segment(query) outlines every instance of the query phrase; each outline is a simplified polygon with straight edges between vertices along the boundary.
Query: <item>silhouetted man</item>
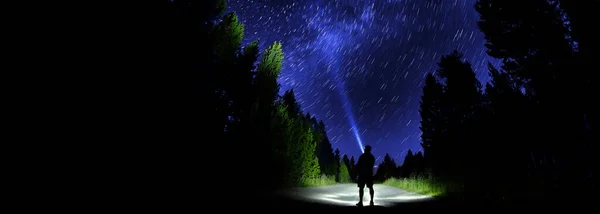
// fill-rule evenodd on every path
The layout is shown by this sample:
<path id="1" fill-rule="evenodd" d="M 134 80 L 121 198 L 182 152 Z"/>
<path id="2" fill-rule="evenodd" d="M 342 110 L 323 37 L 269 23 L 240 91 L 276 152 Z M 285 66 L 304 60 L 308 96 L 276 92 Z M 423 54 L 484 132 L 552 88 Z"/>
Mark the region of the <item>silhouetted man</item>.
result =
<path id="1" fill-rule="evenodd" d="M 364 153 L 359 157 L 357 164 L 357 181 L 359 189 L 359 201 L 356 206 L 363 206 L 362 200 L 363 201 L 364 190 L 365 184 L 369 188 L 369 192 L 371 197 L 370 204 L 372 206 L 374 205 L 373 198 L 374 200 L 373 177 L 373 168 L 375 163 L 375 159 L 371 152 L 371 146 L 367 145 L 364 149 Z"/>

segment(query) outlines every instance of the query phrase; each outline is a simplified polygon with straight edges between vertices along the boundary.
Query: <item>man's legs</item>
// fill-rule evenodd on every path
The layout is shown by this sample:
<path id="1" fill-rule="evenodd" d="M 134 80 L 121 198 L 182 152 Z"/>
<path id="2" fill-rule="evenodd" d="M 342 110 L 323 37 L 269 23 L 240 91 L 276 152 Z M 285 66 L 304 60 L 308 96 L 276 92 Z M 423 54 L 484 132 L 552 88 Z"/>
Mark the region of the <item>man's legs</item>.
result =
<path id="1" fill-rule="evenodd" d="M 358 181 L 359 193 L 359 203 L 358 201 L 357 206 L 361 206 L 363 205 L 362 201 L 363 201 L 364 192 L 365 182 Z"/>
<path id="2" fill-rule="evenodd" d="M 374 204 L 374 194 L 373 181 L 371 180 L 367 183 L 368 189 L 369 187 L 369 192 L 371 197 L 370 204 L 372 207 Z"/>
<path id="3" fill-rule="evenodd" d="M 372 185 L 369 187 L 369 191 L 371 198 L 370 202 L 371 204 L 372 205 L 373 205 L 374 195 L 374 189 Z"/>
<path id="4" fill-rule="evenodd" d="M 364 187 L 359 187 L 359 203 L 362 203 L 364 194 Z"/>

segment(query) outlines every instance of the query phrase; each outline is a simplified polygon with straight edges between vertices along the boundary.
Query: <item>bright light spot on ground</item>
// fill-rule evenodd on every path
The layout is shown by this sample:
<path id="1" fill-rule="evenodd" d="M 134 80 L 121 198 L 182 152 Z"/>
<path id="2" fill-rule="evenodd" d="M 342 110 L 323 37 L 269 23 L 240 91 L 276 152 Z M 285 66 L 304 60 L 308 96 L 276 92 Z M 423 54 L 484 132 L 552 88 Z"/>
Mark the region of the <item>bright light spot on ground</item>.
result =
<path id="1" fill-rule="evenodd" d="M 408 202 L 409 201 L 419 201 L 419 200 L 431 198 L 430 196 L 422 195 L 397 195 L 399 196 L 387 197 L 383 198 L 379 198 L 379 199 L 388 200 L 396 200 Z M 378 198 L 376 197 L 375 197 L 376 199 Z"/>
<path id="2" fill-rule="evenodd" d="M 359 193 L 356 184 L 339 184 L 330 186 L 307 188 L 301 188 L 293 193 L 293 198 L 302 199 L 314 202 L 333 205 L 346 206 L 356 206 L 356 204 L 359 200 Z M 401 203 L 421 202 L 433 199 L 434 197 L 407 192 L 400 189 L 379 184 L 375 184 L 375 192 L 374 205 L 386 207 Z M 369 206 L 370 196 L 368 188 L 365 188 L 364 192 L 363 203 L 364 206 Z"/>
<path id="3" fill-rule="evenodd" d="M 352 194 L 337 193 L 321 194 L 312 194 L 308 197 L 314 201 L 330 204 L 346 206 L 355 206 L 359 199 L 357 190 L 356 193 Z M 416 202 L 431 199 L 432 197 L 428 196 L 409 193 L 405 194 L 388 195 L 378 196 L 376 190 L 374 201 L 374 205 L 379 206 L 386 206 L 392 203 Z M 368 207 L 370 200 L 370 196 L 367 188 L 365 192 L 363 199 L 363 204 Z"/>

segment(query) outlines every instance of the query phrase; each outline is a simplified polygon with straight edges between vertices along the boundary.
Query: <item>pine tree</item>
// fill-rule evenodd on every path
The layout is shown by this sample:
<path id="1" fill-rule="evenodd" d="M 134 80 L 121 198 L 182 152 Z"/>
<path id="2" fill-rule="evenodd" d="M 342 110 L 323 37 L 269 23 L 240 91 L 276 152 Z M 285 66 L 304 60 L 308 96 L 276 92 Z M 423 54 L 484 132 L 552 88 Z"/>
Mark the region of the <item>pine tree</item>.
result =
<path id="1" fill-rule="evenodd" d="M 396 172 L 397 166 L 393 158 L 386 153 L 385 157 L 384 155 L 384 160 L 380 163 L 374 177 L 375 180 L 382 182 L 388 179 L 393 177 Z"/>
<path id="2" fill-rule="evenodd" d="M 421 138 L 422 140 L 421 146 L 425 152 L 425 157 L 427 160 L 429 167 L 433 170 L 437 172 L 442 169 L 439 165 L 441 162 L 441 153 L 443 149 L 439 147 L 441 146 L 444 129 L 443 123 L 442 106 L 443 87 L 437 80 L 433 73 L 428 73 L 425 80 L 425 84 L 423 88 L 423 94 L 421 98 L 419 113 L 421 117 L 420 128 L 422 132 Z M 411 155 L 412 157 L 412 152 L 410 151 Z"/>
<path id="3" fill-rule="evenodd" d="M 544 97 L 551 96 L 554 81 L 566 77 L 559 69 L 572 58 L 573 52 L 572 41 L 568 39 L 570 35 L 557 1 L 533 0 L 524 2 L 515 0 L 480 0 L 476 2 L 475 8 L 480 15 L 479 27 L 484 34 L 487 41 L 486 46 L 490 56 L 504 60 L 503 68 L 528 89 L 528 93 Z"/>
<path id="4" fill-rule="evenodd" d="M 444 134 L 442 145 L 440 145 L 442 162 L 444 162 L 445 173 L 452 179 L 463 179 L 468 177 L 465 165 L 468 164 L 468 154 L 476 151 L 478 138 L 473 138 L 477 132 L 475 128 L 478 127 L 474 123 L 477 112 L 481 105 L 481 84 L 476 78 L 475 74 L 469 62 L 461 60 L 463 55 L 455 50 L 448 55 L 443 56 L 438 64 L 439 68 L 436 72 L 440 78 L 444 81 L 443 88 L 444 92 L 441 101 L 441 112 L 443 119 L 442 121 Z"/>
<path id="5" fill-rule="evenodd" d="M 288 106 L 288 110 L 290 111 L 290 115 L 295 116 L 296 116 L 300 115 L 301 111 L 300 109 L 300 105 L 297 103 L 293 89 L 289 89 L 291 90 L 286 91 L 283 96 L 282 99 L 284 103 Z M 310 116 L 306 119 L 310 120 Z"/>
<path id="6" fill-rule="evenodd" d="M 355 156 L 351 156 L 350 161 L 350 165 L 349 169 L 352 181 L 356 181 L 357 176 L 356 163 L 354 157 Z"/>
<path id="7" fill-rule="evenodd" d="M 256 97 L 255 89 L 253 84 L 253 80 L 256 72 L 256 68 L 255 64 L 258 59 L 259 47 L 258 41 L 253 41 L 245 47 L 242 53 L 238 54 L 237 59 L 236 67 L 231 74 L 231 82 L 229 85 L 229 89 L 228 96 L 231 100 L 233 115 L 235 122 L 239 123 L 241 121 L 250 119 L 250 113 L 252 108 L 253 98 Z"/>
<path id="8" fill-rule="evenodd" d="M 272 45 L 264 52 L 260 62 L 257 69 L 257 73 L 255 81 L 258 86 L 258 102 L 260 103 L 264 102 L 266 104 L 263 106 L 270 106 L 276 100 L 279 89 L 279 85 L 277 81 L 282 65 L 283 55 L 281 43 L 276 42 Z"/>
<path id="9" fill-rule="evenodd" d="M 408 178 L 412 175 L 412 171 L 414 167 L 414 162 L 413 164 L 414 158 L 413 152 L 409 149 L 402 165 L 401 170 L 401 175 L 399 175 L 403 178 Z"/>
<path id="10" fill-rule="evenodd" d="M 341 163 L 339 165 L 339 172 L 340 170 L 339 179 L 338 183 L 347 183 L 351 181 L 348 169 L 346 165 L 347 164 Z"/>
<path id="11" fill-rule="evenodd" d="M 569 25 L 558 1 L 534 0 L 525 2 L 513 0 L 478 0 L 475 7 L 480 16 L 479 27 L 485 36 L 489 55 L 503 60 L 502 72 L 506 72 L 519 88 L 524 88 L 527 102 L 513 101 L 521 105 L 521 110 L 512 110 L 522 115 L 518 125 L 527 124 L 527 132 L 521 132 L 521 145 L 516 149 L 515 158 L 521 160 L 521 165 L 531 165 L 528 173 L 520 172 L 515 176 L 540 181 L 536 184 L 542 189 L 552 189 L 558 186 L 566 186 L 577 181 L 585 174 L 578 164 L 581 160 L 580 152 L 568 151 L 563 148 L 563 142 L 572 142 L 572 147 L 583 148 L 584 140 L 573 140 L 573 136 L 580 136 L 581 130 L 577 124 L 584 124 L 584 102 L 572 95 L 584 91 L 588 81 L 585 78 L 586 69 L 577 69 L 576 51 Z M 564 194 L 556 190 L 550 190 L 554 194 Z M 566 9 L 571 5 L 565 4 Z"/>
<path id="12" fill-rule="evenodd" d="M 345 167 L 349 167 L 350 163 L 350 161 L 347 155 L 348 154 L 344 154 L 343 159 L 343 163 L 347 166 Z"/>
<path id="13" fill-rule="evenodd" d="M 340 182 L 340 173 L 341 173 L 340 169 L 341 169 L 339 165 L 340 165 L 341 161 L 340 153 L 339 149 L 336 148 L 335 152 L 334 161 L 332 165 L 332 166 L 335 170 L 335 177 L 337 182 Z"/>

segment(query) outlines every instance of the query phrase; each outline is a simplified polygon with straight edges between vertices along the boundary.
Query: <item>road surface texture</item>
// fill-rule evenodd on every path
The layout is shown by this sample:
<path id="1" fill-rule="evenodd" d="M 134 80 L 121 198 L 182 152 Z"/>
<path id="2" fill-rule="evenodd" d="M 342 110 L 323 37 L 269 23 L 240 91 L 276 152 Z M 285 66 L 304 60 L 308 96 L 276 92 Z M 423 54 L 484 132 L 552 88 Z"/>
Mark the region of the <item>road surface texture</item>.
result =
<path id="1" fill-rule="evenodd" d="M 356 203 L 359 201 L 358 188 L 356 184 L 338 184 L 329 186 L 302 188 L 296 188 L 276 193 L 281 196 L 312 203 L 319 203 L 324 205 L 343 206 L 356 206 Z M 421 202 L 434 199 L 432 197 L 409 192 L 390 186 L 379 184 L 375 184 L 374 187 L 375 193 L 374 206 L 391 207 L 400 203 Z M 363 202 L 364 206 L 369 206 L 370 197 L 368 188 L 365 188 Z"/>
<path id="2" fill-rule="evenodd" d="M 448 204 L 432 197 L 409 192 L 398 188 L 380 184 L 374 184 L 375 193 L 374 206 L 369 206 L 370 196 L 367 187 L 365 190 L 363 200 L 364 207 L 357 207 L 356 204 L 359 200 L 357 183 L 350 184 L 339 184 L 327 186 L 300 188 L 295 188 L 279 191 L 267 199 L 269 204 L 266 206 L 273 210 L 288 211 L 302 210 L 305 211 L 331 210 L 355 210 L 359 212 L 369 210 L 373 211 L 402 210 L 407 212 L 418 211 L 431 211 L 444 210 L 450 207 Z"/>
<path id="3" fill-rule="evenodd" d="M 230 198 L 223 200 L 224 205 L 218 209 L 238 211 L 242 210 L 246 213 L 257 211 L 272 211 L 286 213 L 316 214 L 309 212 L 316 211 L 321 212 L 325 210 L 337 213 L 352 212 L 370 214 L 379 212 L 388 213 L 432 213 L 467 212 L 471 211 L 488 213 L 507 212 L 520 212 L 550 210 L 554 210 L 555 205 L 566 205 L 558 199 L 553 203 L 529 203 L 508 206 L 484 200 L 480 198 L 466 200 L 462 197 L 436 198 L 408 192 L 394 187 L 380 184 L 374 185 L 375 193 L 374 206 L 369 206 L 370 196 L 366 187 L 363 201 L 364 207 L 357 207 L 358 197 L 358 186 L 354 183 L 349 184 L 338 184 L 329 186 L 287 189 L 268 194 L 249 193 L 238 195 L 234 189 L 228 193 Z M 574 206 L 566 206 L 572 208 L 577 208 L 590 202 L 584 202 Z"/>

